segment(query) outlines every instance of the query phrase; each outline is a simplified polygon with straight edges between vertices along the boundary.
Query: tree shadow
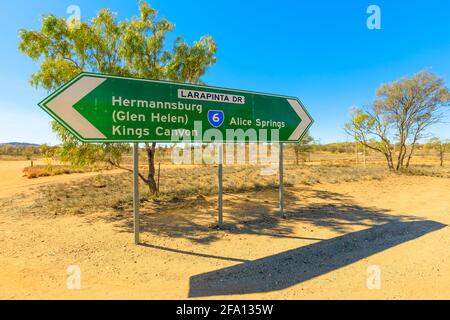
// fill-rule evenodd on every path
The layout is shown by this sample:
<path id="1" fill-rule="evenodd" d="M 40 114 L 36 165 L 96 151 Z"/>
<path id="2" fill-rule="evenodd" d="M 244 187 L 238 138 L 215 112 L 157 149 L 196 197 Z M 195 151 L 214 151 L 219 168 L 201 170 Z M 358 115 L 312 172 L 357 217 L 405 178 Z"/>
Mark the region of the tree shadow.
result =
<path id="1" fill-rule="evenodd" d="M 372 255 L 442 228 L 446 225 L 433 221 L 427 220 L 423 221 L 392 221 L 360 231 L 347 234 L 252 261 L 246 262 L 218 270 L 193 276 L 190 279 L 189 297 L 202 297 L 224 295 L 257 293 L 284 289 L 303 282 L 345 266 Z"/>
<path id="2" fill-rule="evenodd" d="M 224 203 L 224 226 L 225 232 L 233 234 L 246 234 L 314 241 L 320 241 L 322 238 L 295 235 L 294 228 L 297 222 L 312 226 L 321 227 L 337 233 L 346 233 L 357 227 L 366 227 L 397 220 L 416 219 L 410 216 L 392 216 L 384 209 L 363 207 L 354 203 L 350 197 L 341 194 L 308 188 L 301 191 L 302 198 L 315 199 L 313 203 L 304 204 L 296 193 L 285 191 L 285 200 L 289 207 L 286 213 L 288 218 L 278 215 L 277 191 L 273 190 L 265 191 L 263 200 L 258 200 L 256 192 L 243 195 L 228 195 Z M 196 243 L 206 244 L 219 240 L 221 231 L 216 229 L 217 213 L 215 198 L 208 200 L 202 197 L 172 202 L 158 202 L 148 201 L 141 204 L 140 225 L 140 233 L 175 238 L 184 238 Z M 119 232 L 133 233 L 133 227 L 132 213 L 128 210 L 119 211 L 110 214 L 98 216 L 85 217 L 87 222 L 93 219 L 100 219 L 115 223 L 115 226 Z"/>
<path id="3" fill-rule="evenodd" d="M 346 233 L 357 227 L 366 227 L 397 220 L 418 219 L 414 216 L 400 215 L 392 216 L 387 209 L 364 207 L 353 202 L 351 197 L 338 193 L 308 188 L 302 191 L 303 198 L 317 200 L 313 203 L 304 204 L 297 194 L 285 190 L 285 202 L 289 204 L 288 210 L 285 210 L 285 218 L 277 214 L 278 199 L 277 198 L 265 200 L 263 203 L 250 200 L 250 205 L 244 207 L 238 202 L 230 203 L 229 208 L 235 214 L 227 219 L 226 225 L 229 232 L 239 234 L 256 234 L 284 238 L 295 238 L 305 240 L 323 240 L 315 237 L 304 237 L 292 236 L 292 224 L 286 226 L 283 222 L 300 222 L 311 226 L 322 227 L 337 233 Z M 272 209 L 264 211 L 260 209 L 269 207 Z"/>

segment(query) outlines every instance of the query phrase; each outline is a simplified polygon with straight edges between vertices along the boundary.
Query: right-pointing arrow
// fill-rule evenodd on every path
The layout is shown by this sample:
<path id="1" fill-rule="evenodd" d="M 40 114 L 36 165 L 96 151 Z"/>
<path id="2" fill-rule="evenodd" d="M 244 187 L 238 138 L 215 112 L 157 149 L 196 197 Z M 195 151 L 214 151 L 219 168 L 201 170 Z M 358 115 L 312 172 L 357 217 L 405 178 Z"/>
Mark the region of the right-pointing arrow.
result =
<path id="1" fill-rule="evenodd" d="M 289 99 L 288 100 L 288 101 L 291 106 L 300 118 L 301 120 L 300 124 L 297 127 L 289 137 L 288 140 L 292 141 L 299 140 L 302 135 L 307 128 L 311 124 L 312 120 L 297 100 Z"/>
<path id="2" fill-rule="evenodd" d="M 106 78 L 93 77 L 87 76 L 83 76 L 66 89 L 58 94 L 51 100 L 44 105 L 53 112 L 79 134 L 84 138 L 99 139 L 105 139 L 106 137 L 94 126 L 77 111 L 73 107 L 75 104 L 105 81 Z"/>

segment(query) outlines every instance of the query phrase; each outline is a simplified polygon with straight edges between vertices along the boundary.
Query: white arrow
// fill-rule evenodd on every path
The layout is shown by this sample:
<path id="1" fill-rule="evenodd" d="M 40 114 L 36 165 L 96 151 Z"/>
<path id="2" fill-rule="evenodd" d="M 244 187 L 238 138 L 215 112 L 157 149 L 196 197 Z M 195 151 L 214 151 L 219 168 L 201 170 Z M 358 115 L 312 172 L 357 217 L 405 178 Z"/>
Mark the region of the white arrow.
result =
<path id="1" fill-rule="evenodd" d="M 102 133 L 77 111 L 72 107 L 80 100 L 106 80 L 106 78 L 83 76 L 78 80 L 63 91 L 46 104 L 46 106 L 84 138 L 93 138 L 102 139 L 106 138 Z"/>
<path id="2" fill-rule="evenodd" d="M 293 132 L 288 139 L 289 140 L 299 140 L 301 136 L 308 127 L 312 121 L 310 117 L 299 103 L 297 100 L 289 99 L 288 100 L 288 101 L 291 106 L 300 118 L 301 120 L 300 124 L 297 127 Z"/>

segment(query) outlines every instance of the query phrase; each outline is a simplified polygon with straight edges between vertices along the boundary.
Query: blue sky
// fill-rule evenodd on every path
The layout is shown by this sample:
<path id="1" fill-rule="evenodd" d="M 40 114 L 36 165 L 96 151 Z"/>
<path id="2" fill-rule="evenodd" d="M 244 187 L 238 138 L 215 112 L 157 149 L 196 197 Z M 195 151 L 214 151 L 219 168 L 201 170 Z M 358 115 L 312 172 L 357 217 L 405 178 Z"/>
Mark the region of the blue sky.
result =
<path id="1" fill-rule="evenodd" d="M 323 143 L 349 140 L 342 128 L 348 117 L 348 111 L 351 106 L 362 106 L 370 104 L 374 97 L 375 90 L 381 83 L 390 82 L 404 76 L 409 76 L 424 69 L 430 69 L 445 79 L 450 87 L 450 0 L 407 0 L 297 1 L 205 1 L 181 1 L 159 0 L 149 2 L 160 14 L 176 24 L 173 36 L 181 35 L 189 42 L 195 41 L 205 34 L 212 34 L 219 46 L 216 63 L 202 79 L 210 85 L 297 96 L 301 99 L 316 120 L 310 132 Z M 9 1 L 1 0 L 0 5 L 0 25 L 2 37 L 2 49 L 0 55 L 0 142 L 19 141 L 56 144 L 57 140 L 49 127 L 50 117 L 37 107 L 37 103 L 46 96 L 47 92 L 34 89 L 28 83 L 30 76 L 37 68 L 37 64 L 17 51 L 19 28 L 39 29 L 41 15 L 48 13 L 68 17 L 67 8 L 71 5 L 80 6 L 82 20 L 90 19 L 100 8 L 107 7 L 118 14 L 117 19 L 125 19 L 137 14 L 137 1 L 93 1 L 76 0 L 64 1 L 45 0 L 37 1 L 21 0 Z M 381 8 L 381 30 L 370 30 L 366 27 L 367 7 L 374 4 Z M 447 123 L 432 128 L 430 133 L 450 139 L 450 117 L 446 116 Z"/>

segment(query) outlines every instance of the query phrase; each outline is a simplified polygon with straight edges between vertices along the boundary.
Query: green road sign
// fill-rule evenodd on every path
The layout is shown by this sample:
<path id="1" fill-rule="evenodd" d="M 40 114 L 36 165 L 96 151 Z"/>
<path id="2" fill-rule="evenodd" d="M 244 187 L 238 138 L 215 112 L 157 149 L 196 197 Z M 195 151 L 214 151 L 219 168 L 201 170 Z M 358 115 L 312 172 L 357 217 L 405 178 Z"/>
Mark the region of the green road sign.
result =
<path id="1" fill-rule="evenodd" d="M 162 81 L 139 79 L 88 73 L 81 73 L 38 104 L 50 115 L 79 139 L 85 142 L 142 142 L 147 141 L 166 142 L 298 142 L 312 124 L 312 119 L 297 98 L 229 89 Z"/>

